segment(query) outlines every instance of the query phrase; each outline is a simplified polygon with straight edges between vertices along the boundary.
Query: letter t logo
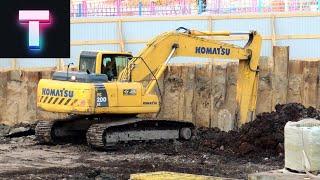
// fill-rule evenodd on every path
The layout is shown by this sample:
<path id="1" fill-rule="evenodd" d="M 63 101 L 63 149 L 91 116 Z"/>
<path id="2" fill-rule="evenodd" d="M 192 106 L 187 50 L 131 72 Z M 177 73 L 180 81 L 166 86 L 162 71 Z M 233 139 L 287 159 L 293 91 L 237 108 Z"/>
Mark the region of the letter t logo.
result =
<path id="1" fill-rule="evenodd" d="M 31 50 L 35 50 L 40 49 L 40 23 L 50 23 L 50 15 L 48 10 L 20 10 L 19 13 L 19 22 L 22 23 L 28 23 L 29 29 L 29 49 Z"/>

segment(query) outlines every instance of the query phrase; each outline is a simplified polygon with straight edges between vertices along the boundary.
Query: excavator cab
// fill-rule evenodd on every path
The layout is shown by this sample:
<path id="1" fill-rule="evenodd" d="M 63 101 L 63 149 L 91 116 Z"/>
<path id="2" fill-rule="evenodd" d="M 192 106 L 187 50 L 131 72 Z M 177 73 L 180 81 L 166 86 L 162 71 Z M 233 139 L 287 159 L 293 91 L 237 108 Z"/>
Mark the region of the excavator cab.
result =
<path id="1" fill-rule="evenodd" d="M 79 62 L 79 71 L 82 72 L 92 73 L 99 74 L 104 74 L 108 77 L 108 81 L 113 81 L 117 80 L 119 75 L 121 71 L 127 67 L 129 62 L 132 58 L 132 55 L 129 53 L 123 53 L 107 52 L 103 52 L 97 51 L 99 52 L 91 51 L 82 51 L 80 55 Z"/>

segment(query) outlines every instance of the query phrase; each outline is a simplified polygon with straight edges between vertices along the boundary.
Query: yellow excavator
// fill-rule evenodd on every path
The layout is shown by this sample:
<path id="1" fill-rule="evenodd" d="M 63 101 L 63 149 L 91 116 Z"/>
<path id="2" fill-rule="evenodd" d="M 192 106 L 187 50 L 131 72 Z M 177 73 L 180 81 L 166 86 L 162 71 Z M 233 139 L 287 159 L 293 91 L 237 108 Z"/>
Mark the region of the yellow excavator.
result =
<path id="1" fill-rule="evenodd" d="M 41 79 L 38 84 L 37 97 L 37 106 L 44 111 L 71 114 L 68 118 L 49 121 L 39 121 L 35 130 L 37 140 L 41 143 L 56 143 L 67 138 L 73 138 L 78 139 L 85 138 L 89 146 L 96 148 L 106 148 L 120 142 L 165 139 L 183 139 L 187 140 L 191 138 L 194 127 L 194 123 L 177 120 L 168 120 L 153 118 L 141 118 L 136 115 L 147 113 L 158 113 L 161 103 L 155 89 L 159 87 L 158 80 L 163 74 L 171 58 L 180 56 L 189 57 L 196 57 L 216 59 L 225 59 L 239 61 L 239 74 L 237 88 L 237 101 L 239 109 L 239 120 L 241 124 L 250 121 L 254 114 L 257 96 L 258 68 L 262 40 L 260 35 L 254 31 L 247 33 L 213 32 L 202 32 L 181 27 L 173 31 L 164 33 L 150 41 L 137 57 L 133 57 L 131 53 L 100 51 L 84 51 L 80 54 L 78 71 L 54 72 L 52 79 Z M 233 36 L 248 35 L 248 43 L 243 47 L 219 41 L 209 37 Z"/>

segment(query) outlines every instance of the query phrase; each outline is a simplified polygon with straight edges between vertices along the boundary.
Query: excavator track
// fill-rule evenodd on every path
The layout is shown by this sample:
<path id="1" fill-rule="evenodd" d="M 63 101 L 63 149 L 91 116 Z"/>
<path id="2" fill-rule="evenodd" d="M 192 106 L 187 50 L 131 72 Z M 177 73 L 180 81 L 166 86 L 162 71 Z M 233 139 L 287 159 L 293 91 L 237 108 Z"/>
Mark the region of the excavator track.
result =
<path id="1" fill-rule="evenodd" d="M 193 124 L 189 122 L 167 120 L 149 119 L 143 119 L 135 117 L 108 117 L 110 118 L 102 117 L 91 117 L 76 116 L 66 119 L 61 119 L 53 121 L 40 121 L 37 125 L 35 130 L 36 138 L 40 144 L 55 144 L 67 142 L 77 142 L 77 140 L 86 140 L 89 146 L 95 149 L 112 149 L 117 143 L 135 141 L 144 141 L 166 139 L 190 139 L 192 135 Z"/>
<path id="2" fill-rule="evenodd" d="M 107 149 L 115 145 L 120 142 L 139 141 L 157 140 L 164 139 L 190 139 L 192 135 L 193 124 L 188 122 L 161 120 L 153 120 L 139 119 L 137 118 L 133 119 L 131 118 L 118 121 L 114 121 L 91 125 L 87 132 L 86 136 L 88 145 L 93 148 L 98 149 Z"/>
<path id="3" fill-rule="evenodd" d="M 71 116 L 65 119 L 58 119 L 51 121 L 39 121 L 35 129 L 35 133 L 37 141 L 42 144 L 57 144 L 67 142 L 79 142 L 79 140 L 84 139 L 85 139 L 85 134 L 90 125 L 95 122 L 87 119 L 82 116 Z"/>
<path id="4" fill-rule="evenodd" d="M 104 148 L 105 145 L 103 136 L 104 136 L 105 131 L 107 127 L 106 124 L 93 124 L 88 130 L 86 134 L 86 137 L 88 145 L 93 148 Z"/>
<path id="5" fill-rule="evenodd" d="M 46 144 L 53 143 L 55 140 L 53 136 L 52 137 L 52 133 L 55 121 L 39 121 L 37 125 L 36 126 L 35 131 L 35 135 L 38 142 L 42 144 Z"/>

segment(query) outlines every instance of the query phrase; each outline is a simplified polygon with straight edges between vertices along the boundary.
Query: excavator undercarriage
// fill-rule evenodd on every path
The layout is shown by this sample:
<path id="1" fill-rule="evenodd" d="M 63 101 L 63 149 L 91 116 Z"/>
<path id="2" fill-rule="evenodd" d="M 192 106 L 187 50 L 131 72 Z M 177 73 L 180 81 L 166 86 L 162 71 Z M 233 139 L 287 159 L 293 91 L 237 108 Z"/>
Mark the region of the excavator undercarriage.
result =
<path id="1" fill-rule="evenodd" d="M 67 119 L 51 121 L 40 121 L 36 127 L 36 137 L 39 142 L 45 144 L 55 144 L 68 141 L 75 142 L 82 142 L 84 139 L 90 147 L 97 149 L 108 149 L 118 144 L 133 141 L 142 141 L 167 139 L 173 139 L 188 140 L 192 137 L 194 126 L 192 122 L 186 122 L 169 120 L 149 119 L 145 119 L 134 117 L 108 117 L 78 116 L 74 116 Z"/>

